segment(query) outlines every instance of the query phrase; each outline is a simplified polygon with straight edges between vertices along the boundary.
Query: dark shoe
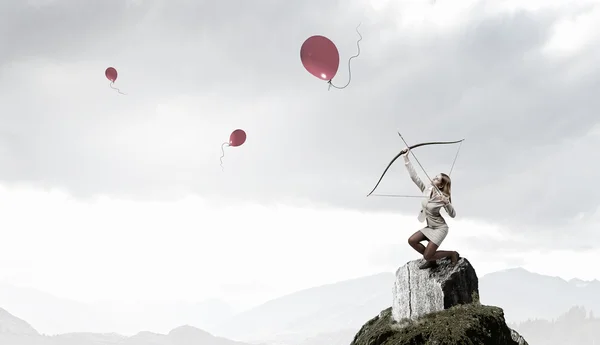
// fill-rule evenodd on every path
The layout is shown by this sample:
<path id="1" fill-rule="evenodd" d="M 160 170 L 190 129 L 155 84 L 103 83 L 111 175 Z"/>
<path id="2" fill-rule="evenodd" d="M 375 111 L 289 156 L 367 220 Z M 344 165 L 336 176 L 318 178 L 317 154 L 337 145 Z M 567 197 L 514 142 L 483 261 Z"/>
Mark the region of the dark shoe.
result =
<path id="1" fill-rule="evenodd" d="M 453 266 L 456 265 L 456 264 L 460 258 L 460 254 L 459 253 L 455 251 L 451 256 L 450 259 L 451 257 L 451 263 Z"/>
<path id="2" fill-rule="evenodd" d="M 424 269 L 437 267 L 439 265 L 435 262 L 437 261 L 426 261 L 426 262 L 420 265 L 419 268 L 420 269 Z"/>

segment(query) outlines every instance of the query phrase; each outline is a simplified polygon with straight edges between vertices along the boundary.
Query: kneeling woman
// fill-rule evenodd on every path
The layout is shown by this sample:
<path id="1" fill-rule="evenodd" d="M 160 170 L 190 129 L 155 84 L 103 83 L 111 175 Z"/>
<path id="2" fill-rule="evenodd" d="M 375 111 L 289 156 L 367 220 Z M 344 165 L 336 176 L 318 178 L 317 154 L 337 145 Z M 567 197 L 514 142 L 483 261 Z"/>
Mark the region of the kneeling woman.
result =
<path id="1" fill-rule="evenodd" d="M 448 226 L 440 213 L 440 209 L 443 207 L 450 217 L 454 218 L 456 214 L 451 202 L 451 181 L 449 176 L 443 173 L 435 177 L 432 185 L 426 186 L 417 175 L 415 170 L 408 158 L 409 150 L 406 148 L 406 153 L 403 155 L 406 167 L 412 180 L 420 189 L 426 198 L 422 202 L 422 208 L 419 218 L 420 221 L 427 220 L 427 226 L 413 234 L 408 240 L 409 244 L 418 252 L 423 255 L 426 262 L 419 267 L 422 269 L 430 268 L 436 266 L 436 260 L 444 258 L 450 258 L 453 265 L 456 264 L 459 258 L 459 253 L 455 251 L 436 251 L 448 234 Z M 427 247 L 420 243 L 425 240 L 429 241 Z M 440 190 L 444 195 L 439 194 Z"/>

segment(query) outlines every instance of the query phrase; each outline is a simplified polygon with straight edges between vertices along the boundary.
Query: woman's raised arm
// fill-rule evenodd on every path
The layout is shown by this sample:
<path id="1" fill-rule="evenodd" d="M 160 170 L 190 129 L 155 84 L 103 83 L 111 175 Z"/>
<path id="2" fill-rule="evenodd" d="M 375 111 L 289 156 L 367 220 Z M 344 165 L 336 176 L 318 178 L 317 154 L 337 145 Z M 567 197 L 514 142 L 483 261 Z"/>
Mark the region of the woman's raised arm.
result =
<path id="1" fill-rule="evenodd" d="M 403 155 L 403 156 L 405 163 L 405 167 L 406 167 L 408 171 L 412 181 L 418 186 L 421 191 L 421 192 L 425 192 L 426 186 L 418 176 L 408 157 L 409 151 L 407 150 L 406 154 Z"/>

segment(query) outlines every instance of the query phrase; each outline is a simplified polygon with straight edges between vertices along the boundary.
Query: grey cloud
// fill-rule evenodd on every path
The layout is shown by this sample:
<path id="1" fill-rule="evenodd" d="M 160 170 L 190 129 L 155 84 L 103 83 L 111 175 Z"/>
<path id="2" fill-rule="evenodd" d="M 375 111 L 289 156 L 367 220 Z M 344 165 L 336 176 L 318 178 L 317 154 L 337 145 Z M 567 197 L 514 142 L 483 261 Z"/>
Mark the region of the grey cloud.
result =
<path id="1" fill-rule="evenodd" d="M 404 145 L 395 133 L 399 129 L 409 143 L 466 138 L 453 171 L 453 197 L 459 216 L 495 221 L 521 229 L 552 234 L 578 213 L 596 209 L 597 190 L 579 182 L 596 177 L 598 168 L 591 158 L 598 138 L 580 139 L 597 121 L 599 101 L 594 92 L 599 75 L 594 66 L 600 49 L 590 45 L 579 60 L 554 62 L 542 57 L 541 49 L 550 37 L 552 23 L 569 13 L 550 11 L 483 16 L 479 7 L 472 8 L 472 20 L 460 30 L 412 39 L 403 35 L 381 46 L 380 30 L 394 28 L 390 12 L 388 22 L 376 22 L 363 17 L 364 9 L 358 2 L 261 2 L 261 6 L 245 1 L 194 2 L 154 0 L 135 5 L 126 3 L 57 1 L 40 9 L 28 8 L 21 2 L 4 3 L 2 30 L 12 34 L 4 43 L 12 47 L 0 70 L 3 111 L 1 119 L 8 123 L 1 138 L 2 179 L 62 187 L 83 198 L 100 192 L 142 198 L 166 198 L 191 190 L 202 195 L 249 199 L 268 203 L 300 196 L 322 204 L 367 210 L 417 211 L 416 199 L 365 198 L 389 161 Z M 321 33 L 333 38 L 341 51 L 341 63 L 335 84 L 347 82 L 346 59 L 355 53 L 356 34 L 353 27 L 362 20 L 362 55 L 352 62 L 352 82 L 347 89 L 327 91 L 327 85 L 308 75 L 299 62 L 299 48 L 305 37 Z M 81 83 L 54 97 L 35 88 L 36 71 L 26 68 L 41 61 L 61 62 L 81 73 Z M 183 94 L 196 101 L 197 113 L 174 115 L 159 128 L 147 131 L 156 137 L 136 137 L 145 133 L 124 131 L 156 120 L 155 105 Z M 420 147 L 415 153 L 430 176 L 450 169 L 457 145 Z M 227 150 L 224 174 L 218 166 L 219 142 L 214 142 L 215 130 L 244 127 L 250 136 L 243 147 Z M 376 193 L 413 194 L 417 193 L 400 162 L 388 171 Z M 131 96 L 105 97 L 103 71 L 107 65 L 118 65 Z M 590 71 L 575 80 L 571 72 L 574 65 Z"/>

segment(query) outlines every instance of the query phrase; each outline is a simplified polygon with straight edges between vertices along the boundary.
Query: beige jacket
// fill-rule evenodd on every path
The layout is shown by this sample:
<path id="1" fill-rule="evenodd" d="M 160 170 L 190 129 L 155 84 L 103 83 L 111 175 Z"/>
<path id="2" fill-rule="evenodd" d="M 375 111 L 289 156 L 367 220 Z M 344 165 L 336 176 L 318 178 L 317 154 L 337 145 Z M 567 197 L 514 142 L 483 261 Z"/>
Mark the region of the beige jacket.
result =
<path id="1" fill-rule="evenodd" d="M 440 227 L 448 227 L 444 219 L 440 213 L 440 209 L 443 207 L 450 217 L 453 218 L 456 216 L 456 211 L 451 203 L 445 205 L 433 190 L 435 188 L 431 183 L 427 187 L 420 179 L 410 161 L 405 156 L 405 165 L 413 182 L 417 185 L 425 197 L 421 204 L 421 210 L 417 219 L 421 222 L 427 221 L 428 226 L 433 228 Z"/>

